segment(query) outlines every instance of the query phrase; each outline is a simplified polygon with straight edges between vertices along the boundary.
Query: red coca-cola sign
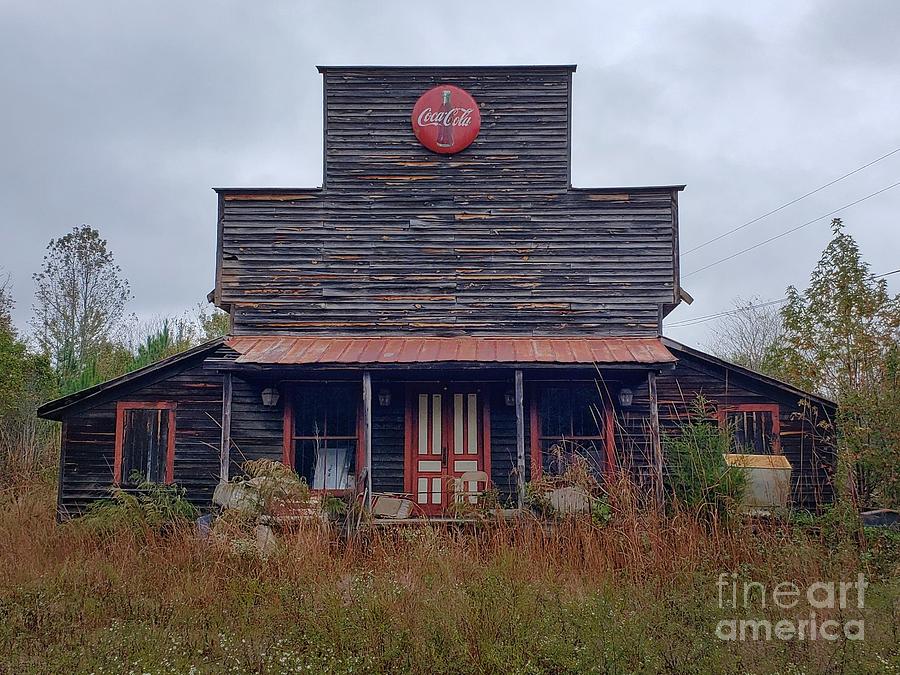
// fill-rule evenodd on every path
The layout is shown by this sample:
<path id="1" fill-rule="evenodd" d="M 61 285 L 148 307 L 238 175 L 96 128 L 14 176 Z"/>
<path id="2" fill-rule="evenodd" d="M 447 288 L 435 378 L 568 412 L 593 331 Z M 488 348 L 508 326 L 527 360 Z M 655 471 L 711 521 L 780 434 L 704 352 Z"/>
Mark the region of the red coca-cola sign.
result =
<path id="1" fill-rule="evenodd" d="M 427 148 L 437 153 L 446 154 L 455 154 L 469 146 L 478 135 L 480 128 L 480 114 L 477 103 L 467 91 L 453 85 L 441 84 L 427 91 L 419 98 L 414 107 L 411 118 L 413 130 L 418 140 Z"/>

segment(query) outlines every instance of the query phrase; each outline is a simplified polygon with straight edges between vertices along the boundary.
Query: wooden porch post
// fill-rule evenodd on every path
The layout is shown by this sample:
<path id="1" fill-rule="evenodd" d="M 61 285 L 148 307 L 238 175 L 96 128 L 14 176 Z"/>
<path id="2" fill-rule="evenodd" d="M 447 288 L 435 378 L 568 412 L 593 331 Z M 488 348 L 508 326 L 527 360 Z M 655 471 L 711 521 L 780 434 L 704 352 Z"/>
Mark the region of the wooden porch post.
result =
<path id="1" fill-rule="evenodd" d="M 363 398 L 365 462 L 365 509 L 370 511 L 372 503 L 372 398 L 371 375 L 370 371 L 363 371 Z"/>
<path id="2" fill-rule="evenodd" d="M 232 374 L 229 372 L 223 375 L 223 389 L 221 431 L 220 462 L 220 482 L 228 482 L 230 478 L 230 455 L 231 433 L 232 388 Z"/>
<path id="3" fill-rule="evenodd" d="M 515 372 L 515 395 L 516 429 L 517 473 L 517 502 L 519 510 L 524 507 L 525 497 L 525 445 L 524 422 L 524 407 L 523 374 L 522 370 L 518 369 Z"/>
<path id="4" fill-rule="evenodd" d="M 664 492 L 663 481 L 664 460 L 661 445 L 657 389 L 656 373 L 651 370 L 648 374 L 648 380 L 650 411 L 650 427 L 654 498 L 660 507 L 663 503 Z"/>

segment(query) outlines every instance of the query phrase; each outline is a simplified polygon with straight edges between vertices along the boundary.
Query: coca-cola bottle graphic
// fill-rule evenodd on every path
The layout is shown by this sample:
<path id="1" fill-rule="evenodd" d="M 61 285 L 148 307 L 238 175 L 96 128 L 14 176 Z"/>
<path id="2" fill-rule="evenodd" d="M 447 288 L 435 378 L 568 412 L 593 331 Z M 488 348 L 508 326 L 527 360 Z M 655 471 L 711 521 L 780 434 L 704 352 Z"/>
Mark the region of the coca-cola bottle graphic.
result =
<path id="1" fill-rule="evenodd" d="M 452 106 L 451 103 L 451 90 L 443 90 L 442 95 L 442 104 L 439 117 L 440 122 L 437 133 L 436 144 L 441 147 L 451 147 L 454 141 L 453 136 L 452 120 L 450 119 Z"/>

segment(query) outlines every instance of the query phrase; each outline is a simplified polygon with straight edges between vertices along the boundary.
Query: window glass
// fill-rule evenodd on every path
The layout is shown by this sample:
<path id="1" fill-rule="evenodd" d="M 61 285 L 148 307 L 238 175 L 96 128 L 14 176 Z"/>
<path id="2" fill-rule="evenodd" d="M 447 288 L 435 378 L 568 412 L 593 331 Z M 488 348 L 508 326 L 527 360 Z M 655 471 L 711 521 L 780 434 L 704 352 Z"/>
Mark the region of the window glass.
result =
<path id="1" fill-rule="evenodd" d="M 573 385 L 550 386 L 539 389 L 538 408 L 542 471 L 549 475 L 560 475 L 569 469 L 577 457 L 586 461 L 589 469 L 597 476 L 601 475 L 605 462 L 605 430 L 601 397 L 595 383 L 585 383 Z"/>
<path id="2" fill-rule="evenodd" d="M 359 387 L 352 384 L 307 384 L 300 387 L 292 396 L 293 419 L 294 466 L 299 475 L 305 478 L 311 488 L 317 490 L 343 490 L 352 488 L 358 440 L 357 429 L 359 398 Z"/>

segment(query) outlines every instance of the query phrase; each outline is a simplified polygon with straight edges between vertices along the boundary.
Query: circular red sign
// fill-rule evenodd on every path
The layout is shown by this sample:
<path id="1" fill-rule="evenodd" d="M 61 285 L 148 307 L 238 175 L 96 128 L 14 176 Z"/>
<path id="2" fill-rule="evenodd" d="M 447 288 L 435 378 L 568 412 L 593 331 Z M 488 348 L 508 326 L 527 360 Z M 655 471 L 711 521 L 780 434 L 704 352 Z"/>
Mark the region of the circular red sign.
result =
<path id="1" fill-rule="evenodd" d="M 481 120 L 478 105 L 469 93 L 455 85 L 441 84 L 427 91 L 419 98 L 414 107 L 411 118 L 413 130 L 420 143 L 433 152 L 444 154 L 454 154 L 460 152 L 471 144 L 479 133 Z"/>

